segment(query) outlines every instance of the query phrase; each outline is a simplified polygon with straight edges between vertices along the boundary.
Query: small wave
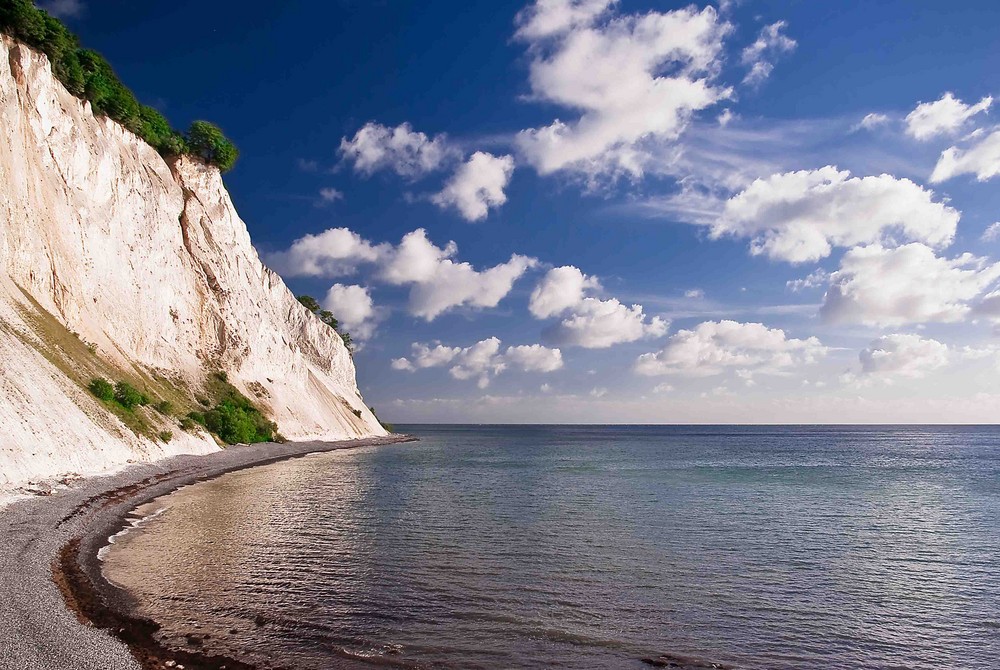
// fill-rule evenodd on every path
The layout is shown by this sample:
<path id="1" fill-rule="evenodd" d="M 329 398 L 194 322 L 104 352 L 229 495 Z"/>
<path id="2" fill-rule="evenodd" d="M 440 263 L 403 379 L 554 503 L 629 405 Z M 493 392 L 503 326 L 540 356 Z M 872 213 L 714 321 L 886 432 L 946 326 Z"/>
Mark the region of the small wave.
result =
<path id="1" fill-rule="evenodd" d="M 119 538 L 123 537 L 132 531 L 140 527 L 164 513 L 170 507 L 165 507 L 159 509 L 152 513 L 138 518 L 133 518 L 129 520 L 129 525 L 116 533 L 108 537 L 107 544 L 98 551 L 97 557 L 99 561 L 104 562 L 108 552 Z"/>

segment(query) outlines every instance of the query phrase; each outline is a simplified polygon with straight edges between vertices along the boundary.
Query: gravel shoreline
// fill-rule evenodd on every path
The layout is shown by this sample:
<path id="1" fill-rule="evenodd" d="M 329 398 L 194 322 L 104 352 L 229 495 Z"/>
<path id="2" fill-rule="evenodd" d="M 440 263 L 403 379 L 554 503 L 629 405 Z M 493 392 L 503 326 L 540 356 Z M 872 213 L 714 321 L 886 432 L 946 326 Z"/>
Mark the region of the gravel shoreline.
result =
<path id="1" fill-rule="evenodd" d="M 229 472 L 313 453 L 408 441 L 415 438 L 395 436 L 338 442 L 303 442 L 232 447 L 209 455 L 173 457 L 153 464 L 136 465 L 114 474 L 84 479 L 49 496 L 20 500 L 0 509 L 0 650 L 0 670 L 145 670 L 168 667 L 237 669 L 251 667 L 229 659 L 201 657 L 196 653 L 171 654 L 151 643 L 154 623 L 131 618 L 120 591 L 108 584 L 101 574 L 96 552 L 125 524 L 125 515 L 135 507 L 183 486 Z"/>

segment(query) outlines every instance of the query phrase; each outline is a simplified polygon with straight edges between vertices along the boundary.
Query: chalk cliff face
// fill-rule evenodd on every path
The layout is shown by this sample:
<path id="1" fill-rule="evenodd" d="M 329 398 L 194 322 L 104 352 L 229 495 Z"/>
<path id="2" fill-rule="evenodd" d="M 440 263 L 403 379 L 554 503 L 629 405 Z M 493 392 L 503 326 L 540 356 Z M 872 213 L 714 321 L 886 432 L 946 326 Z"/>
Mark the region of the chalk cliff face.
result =
<path id="1" fill-rule="evenodd" d="M 34 478 L 107 469 L 134 460 L 150 460 L 177 453 L 208 452 L 218 448 L 209 434 L 180 431 L 173 420 L 144 409 L 150 421 L 174 434 L 169 442 L 139 435 L 125 426 L 83 387 L 94 376 L 135 379 L 157 397 L 195 396 L 210 372 L 219 371 L 277 422 L 281 433 L 291 439 L 340 439 L 385 434 L 358 392 L 352 358 L 337 334 L 298 304 L 280 278 L 262 265 L 217 171 L 187 157 L 166 162 L 156 151 L 115 122 L 94 116 L 89 105 L 69 94 L 52 74 L 45 56 L 0 35 L 0 469 L 0 489 Z"/>

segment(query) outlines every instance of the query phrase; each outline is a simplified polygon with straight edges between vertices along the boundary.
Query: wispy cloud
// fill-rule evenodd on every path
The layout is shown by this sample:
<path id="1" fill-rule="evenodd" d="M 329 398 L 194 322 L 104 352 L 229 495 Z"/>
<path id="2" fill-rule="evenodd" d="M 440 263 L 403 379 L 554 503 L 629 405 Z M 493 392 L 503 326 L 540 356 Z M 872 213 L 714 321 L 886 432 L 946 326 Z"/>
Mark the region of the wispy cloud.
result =
<path id="1" fill-rule="evenodd" d="M 80 16 L 85 10 L 85 6 L 82 0 L 41 0 L 36 3 L 38 8 L 47 12 L 57 18 L 74 18 Z"/>

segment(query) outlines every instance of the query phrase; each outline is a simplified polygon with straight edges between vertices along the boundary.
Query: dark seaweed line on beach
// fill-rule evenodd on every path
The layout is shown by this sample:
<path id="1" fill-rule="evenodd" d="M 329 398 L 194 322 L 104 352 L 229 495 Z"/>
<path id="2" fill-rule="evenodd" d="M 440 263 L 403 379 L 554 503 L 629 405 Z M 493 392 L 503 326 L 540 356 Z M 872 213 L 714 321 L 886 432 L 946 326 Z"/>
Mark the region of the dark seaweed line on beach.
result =
<path id="1" fill-rule="evenodd" d="M 91 525 L 85 523 L 84 529 L 62 547 L 52 563 L 52 578 L 62 594 L 68 607 L 83 624 L 106 630 L 124 643 L 145 670 L 157 670 L 181 666 L 187 670 L 291 670 L 280 666 L 260 666 L 194 649 L 187 650 L 169 647 L 156 640 L 159 624 L 149 619 L 137 616 L 131 612 L 133 603 L 127 602 L 126 594 L 109 583 L 103 576 L 97 554 L 111 536 L 127 526 L 127 515 L 138 506 L 188 485 L 213 479 L 231 472 L 307 456 L 314 453 L 417 440 L 413 436 L 401 435 L 342 443 L 316 444 L 306 451 L 287 453 L 204 472 L 196 466 L 181 469 L 154 476 L 90 497 L 78 505 L 58 523 L 57 527 L 80 515 L 91 514 L 98 523 Z M 117 506 L 108 519 L 97 518 L 98 512 Z M 188 641 L 194 648 L 203 644 L 204 638 L 193 636 Z"/>

